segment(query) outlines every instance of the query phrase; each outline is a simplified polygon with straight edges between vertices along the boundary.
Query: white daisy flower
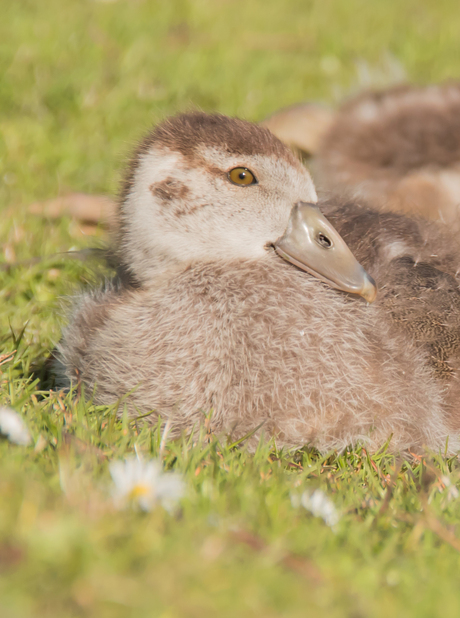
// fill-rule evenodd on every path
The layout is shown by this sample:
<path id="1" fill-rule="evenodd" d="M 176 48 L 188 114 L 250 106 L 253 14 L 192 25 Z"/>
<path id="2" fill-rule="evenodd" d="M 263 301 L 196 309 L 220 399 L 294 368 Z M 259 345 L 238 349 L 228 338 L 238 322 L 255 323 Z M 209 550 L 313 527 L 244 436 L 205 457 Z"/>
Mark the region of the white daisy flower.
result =
<path id="1" fill-rule="evenodd" d="M 4 406 L 0 407 L 0 434 L 4 435 L 11 442 L 20 445 L 29 445 L 32 439 L 30 434 L 21 416 L 11 408 Z"/>
<path id="2" fill-rule="evenodd" d="M 458 488 L 453 484 L 448 476 L 443 475 L 439 478 L 445 487 L 447 499 L 448 502 L 458 499 L 460 494 Z"/>
<path id="3" fill-rule="evenodd" d="M 304 491 L 301 496 L 291 496 L 291 501 L 294 507 L 302 506 L 316 517 L 321 517 L 328 526 L 334 528 L 340 519 L 340 516 L 333 503 L 324 492 L 319 489 L 312 492 L 308 491 Z"/>
<path id="4" fill-rule="evenodd" d="M 136 457 L 131 457 L 121 461 L 111 462 L 109 469 L 115 486 L 113 492 L 114 502 L 117 507 L 121 508 L 130 504 L 140 507 L 143 511 L 149 511 L 160 503 L 166 510 L 171 510 L 184 494 L 184 482 L 180 475 L 173 473 L 164 473 L 161 464 L 158 460 L 145 461 Z"/>

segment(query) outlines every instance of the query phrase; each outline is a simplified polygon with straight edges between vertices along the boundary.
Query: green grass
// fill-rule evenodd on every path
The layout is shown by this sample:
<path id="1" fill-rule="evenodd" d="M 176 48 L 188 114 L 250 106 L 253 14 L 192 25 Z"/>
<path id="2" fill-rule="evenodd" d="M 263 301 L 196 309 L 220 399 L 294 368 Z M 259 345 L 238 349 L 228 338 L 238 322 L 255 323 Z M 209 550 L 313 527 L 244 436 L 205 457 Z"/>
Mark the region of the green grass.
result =
<path id="1" fill-rule="evenodd" d="M 32 371 L 58 342 L 65 312 L 61 299 L 93 277 L 92 266 L 54 254 L 95 244 L 69 220 L 50 221 L 28 214 L 27 205 L 71 190 L 115 194 L 125 156 L 145 129 L 169 113 L 196 107 L 259 120 L 279 107 L 307 99 L 332 103 L 363 85 L 363 65 L 377 84 L 393 77 L 392 63 L 399 63 L 412 81 L 426 83 L 459 76 L 458 9 L 455 0 L 246 0 L 120 0 L 114 3 L 85 0 L 4 0 L 0 28 L 0 239 L 5 260 L 25 262 L 40 256 L 42 261 L 0 269 L 0 354 L 16 351 L 13 358 L 0 366 L 0 404 L 11 405 L 25 417 L 35 440 L 31 448 L 0 442 L 0 615 L 6 618 L 250 616 L 316 617 L 459 616 L 460 500 L 448 500 L 440 476 L 446 473 L 457 485 L 460 480 L 460 463 L 437 456 L 408 465 L 381 453 L 371 457 L 360 449 L 346 454 L 278 453 L 274 445 L 261 445 L 256 455 L 227 445 L 225 436 L 204 436 L 195 444 L 170 440 L 160 454 L 161 430 L 115 419 L 115 412 L 38 390 Z M 160 508 L 148 513 L 113 508 L 108 462 L 132 454 L 135 448 L 146 457 L 162 455 L 165 467 L 184 474 L 187 490 L 178 511 L 169 513 Z M 335 531 L 291 502 L 291 495 L 321 487 L 343 515 Z"/>

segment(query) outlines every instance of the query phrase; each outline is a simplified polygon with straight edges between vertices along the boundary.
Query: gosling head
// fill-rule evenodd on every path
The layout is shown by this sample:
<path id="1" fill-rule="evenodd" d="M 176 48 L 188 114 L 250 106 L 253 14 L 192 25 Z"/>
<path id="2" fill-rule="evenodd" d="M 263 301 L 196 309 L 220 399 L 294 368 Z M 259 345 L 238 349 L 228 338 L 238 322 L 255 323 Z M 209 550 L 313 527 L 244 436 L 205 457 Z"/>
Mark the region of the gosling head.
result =
<path id="1" fill-rule="evenodd" d="M 281 256 L 338 288 L 363 295 L 368 301 L 375 298 L 375 284 L 356 261 L 344 241 L 314 205 L 318 198 L 309 173 L 286 147 L 266 129 L 248 122 L 215 114 L 192 113 L 178 116 L 167 120 L 146 136 L 137 149 L 129 167 L 121 194 L 118 254 L 122 262 L 144 286 L 155 279 L 159 268 L 185 267 L 198 263 L 261 259 L 267 254 L 267 249 L 275 247 Z"/>

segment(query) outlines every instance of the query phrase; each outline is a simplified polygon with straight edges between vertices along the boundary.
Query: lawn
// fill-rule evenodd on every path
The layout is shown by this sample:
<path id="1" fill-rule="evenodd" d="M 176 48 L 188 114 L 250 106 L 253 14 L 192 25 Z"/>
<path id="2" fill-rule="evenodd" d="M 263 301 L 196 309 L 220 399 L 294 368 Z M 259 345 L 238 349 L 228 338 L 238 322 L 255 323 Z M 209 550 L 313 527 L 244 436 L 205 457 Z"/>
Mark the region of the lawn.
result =
<path id="1" fill-rule="evenodd" d="M 93 262 L 69 258 L 64 252 L 102 245 L 107 236 L 103 228 L 91 231 L 68 218 L 48 219 L 30 213 L 29 205 L 73 191 L 115 196 L 125 159 L 144 130 L 170 113 L 197 108 L 260 120 L 276 109 L 305 99 L 334 104 L 365 86 L 389 84 L 405 74 L 410 81 L 425 83 L 459 77 L 460 69 L 458 3 L 453 0 L 122 0 L 3 0 L 0 27 L 0 305 L 0 404 L 14 408 L 26 422 L 33 440 L 25 447 L 3 439 L 0 443 L 0 617 L 5 618 L 87 618 L 240 616 L 356 618 L 390 616 L 457 618 L 460 614 L 460 533 L 459 462 L 434 453 L 407 463 L 384 452 L 370 454 L 360 448 L 346 453 L 280 452 L 274 443 L 260 445 L 255 454 L 204 427 L 200 439 L 169 440 L 164 425 L 149 428 L 144 420 L 117 419 L 115 407 L 99 407 L 41 387 L 36 371 L 59 339 L 66 312 L 66 297 L 95 278 Z M 183 476 L 183 495 L 174 507 L 138 508 L 136 496 L 128 503 L 115 501 L 110 465 L 125 458 L 161 459 L 165 470 Z M 336 523 L 311 513 L 313 496 L 331 501 Z"/>

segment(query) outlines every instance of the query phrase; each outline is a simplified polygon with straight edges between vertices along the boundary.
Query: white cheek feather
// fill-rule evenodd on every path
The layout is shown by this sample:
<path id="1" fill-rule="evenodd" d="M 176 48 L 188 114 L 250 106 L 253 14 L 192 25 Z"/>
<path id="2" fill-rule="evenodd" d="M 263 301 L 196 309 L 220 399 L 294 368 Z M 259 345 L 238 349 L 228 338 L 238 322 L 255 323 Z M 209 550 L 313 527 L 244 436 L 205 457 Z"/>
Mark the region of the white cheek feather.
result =
<path id="1" fill-rule="evenodd" d="M 126 211 L 130 213 L 129 223 L 131 232 L 139 241 L 144 240 L 148 242 L 154 240 L 154 230 L 158 217 L 158 206 L 153 197 L 150 187 L 168 178 L 178 166 L 181 156 L 177 153 L 161 151 L 152 151 L 142 156 L 136 172 L 132 189 L 126 201 Z"/>

